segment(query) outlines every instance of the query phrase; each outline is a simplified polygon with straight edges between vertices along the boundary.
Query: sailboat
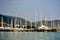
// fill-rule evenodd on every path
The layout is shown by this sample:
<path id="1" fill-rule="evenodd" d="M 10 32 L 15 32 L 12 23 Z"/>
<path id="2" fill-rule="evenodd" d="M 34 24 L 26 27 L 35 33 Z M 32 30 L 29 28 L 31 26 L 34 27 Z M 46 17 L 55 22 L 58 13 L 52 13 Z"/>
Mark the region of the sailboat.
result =
<path id="1" fill-rule="evenodd" d="M 38 26 L 38 29 L 46 29 L 46 30 L 51 28 L 46 27 L 48 26 L 43 25 L 42 20 L 42 16 L 40 15 L 41 22 L 41 26 Z M 45 19 L 45 21 L 46 21 L 46 20 Z"/>

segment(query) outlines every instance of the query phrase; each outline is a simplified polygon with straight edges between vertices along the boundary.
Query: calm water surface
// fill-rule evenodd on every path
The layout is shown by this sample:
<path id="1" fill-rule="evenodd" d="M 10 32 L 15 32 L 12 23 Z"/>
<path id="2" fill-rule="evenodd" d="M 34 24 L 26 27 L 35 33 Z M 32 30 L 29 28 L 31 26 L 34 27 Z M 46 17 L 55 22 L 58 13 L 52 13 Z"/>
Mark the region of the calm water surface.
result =
<path id="1" fill-rule="evenodd" d="M 60 32 L 0 32 L 0 40 L 60 40 Z"/>

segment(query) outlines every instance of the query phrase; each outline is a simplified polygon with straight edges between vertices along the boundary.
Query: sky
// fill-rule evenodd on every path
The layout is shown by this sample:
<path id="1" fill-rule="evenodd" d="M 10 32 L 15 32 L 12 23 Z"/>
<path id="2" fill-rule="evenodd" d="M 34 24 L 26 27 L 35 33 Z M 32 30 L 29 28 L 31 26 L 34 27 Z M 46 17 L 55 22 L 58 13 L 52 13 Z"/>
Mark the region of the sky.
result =
<path id="1" fill-rule="evenodd" d="M 42 16 L 42 20 L 46 19 L 45 18 L 45 16 L 47 20 L 51 20 L 52 17 L 54 17 L 54 19 L 59 19 L 60 17 L 60 0 L 0 0 L 0 14 L 6 15 L 19 17 L 25 19 L 29 20 L 30 21 L 34 21 L 35 13 L 36 15 L 36 21 L 40 21 L 40 14 Z"/>

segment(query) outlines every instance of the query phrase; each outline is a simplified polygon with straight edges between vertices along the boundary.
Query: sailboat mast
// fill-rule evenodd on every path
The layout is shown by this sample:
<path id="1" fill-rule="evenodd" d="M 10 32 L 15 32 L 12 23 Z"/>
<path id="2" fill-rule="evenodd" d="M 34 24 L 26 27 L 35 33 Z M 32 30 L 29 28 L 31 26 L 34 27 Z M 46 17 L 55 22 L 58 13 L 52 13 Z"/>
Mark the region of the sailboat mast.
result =
<path id="1" fill-rule="evenodd" d="M 45 26 L 47 26 L 47 18 L 45 16 Z"/>
<path id="2" fill-rule="evenodd" d="M 11 28 L 13 28 L 13 20 L 11 18 Z"/>
<path id="3" fill-rule="evenodd" d="M 8 19 L 8 28 L 9 26 L 9 17 Z"/>
<path id="4" fill-rule="evenodd" d="M 54 17 L 52 17 L 53 21 L 53 29 L 54 27 Z"/>
<path id="5" fill-rule="evenodd" d="M 25 17 L 25 25 L 27 29 L 27 22 Z"/>
<path id="6" fill-rule="evenodd" d="M 31 30 L 32 28 L 32 21 L 30 22 L 31 24 Z"/>
<path id="7" fill-rule="evenodd" d="M 51 23 L 51 28 L 55 27 L 54 26 L 54 18 L 52 16 Z"/>
<path id="8" fill-rule="evenodd" d="M 60 24 L 60 20 L 59 18 L 58 23 L 57 30 L 59 28 Z"/>
<path id="9" fill-rule="evenodd" d="M 18 29 L 20 25 L 19 24 L 19 18 L 18 21 Z"/>
<path id="10" fill-rule="evenodd" d="M 51 19 L 51 29 L 52 27 L 52 17 Z"/>
<path id="11" fill-rule="evenodd" d="M 59 28 L 59 22 L 58 20 L 58 24 L 57 28 Z"/>
<path id="12" fill-rule="evenodd" d="M 40 19 L 41 23 L 40 23 L 42 26 L 42 16 L 40 14 Z"/>
<path id="13" fill-rule="evenodd" d="M 2 16 L 1 20 L 2 18 L 1 27 L 3 27 L 3 17 Z"/>
<path id="14" fill-rule="evenodd" d="M 16 28 L 16 19 L 14 19 L 14 28 Z"/>
<path id="15" fill-rule="evenodd" d="M 36 20 L 37 14 L 35 12 L 35 29 L 37 25 Z"/>
<path id="16" fill-rule="evenodd" d="M 22 26 L 22 23 L 20 19 L 20 26 Z"/>
<path id="17" fill-rule="evenodd" d="M 17 12 L 16 14 L 16 18 L 14 20 L 14 25 L 16 29 L 17 23 Z"/>

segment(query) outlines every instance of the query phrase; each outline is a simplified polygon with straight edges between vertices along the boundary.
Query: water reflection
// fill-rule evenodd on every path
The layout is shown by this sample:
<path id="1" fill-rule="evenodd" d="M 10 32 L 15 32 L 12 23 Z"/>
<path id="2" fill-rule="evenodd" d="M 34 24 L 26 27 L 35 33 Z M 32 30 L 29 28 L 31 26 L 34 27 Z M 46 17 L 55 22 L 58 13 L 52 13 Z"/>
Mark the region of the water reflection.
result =
<path id="1" fill-rule="evenodd" d="M 60 40 L 60 33 L 56 32 L 57 33 L 53 32 L 0 32 L 0 40 Z"/>

